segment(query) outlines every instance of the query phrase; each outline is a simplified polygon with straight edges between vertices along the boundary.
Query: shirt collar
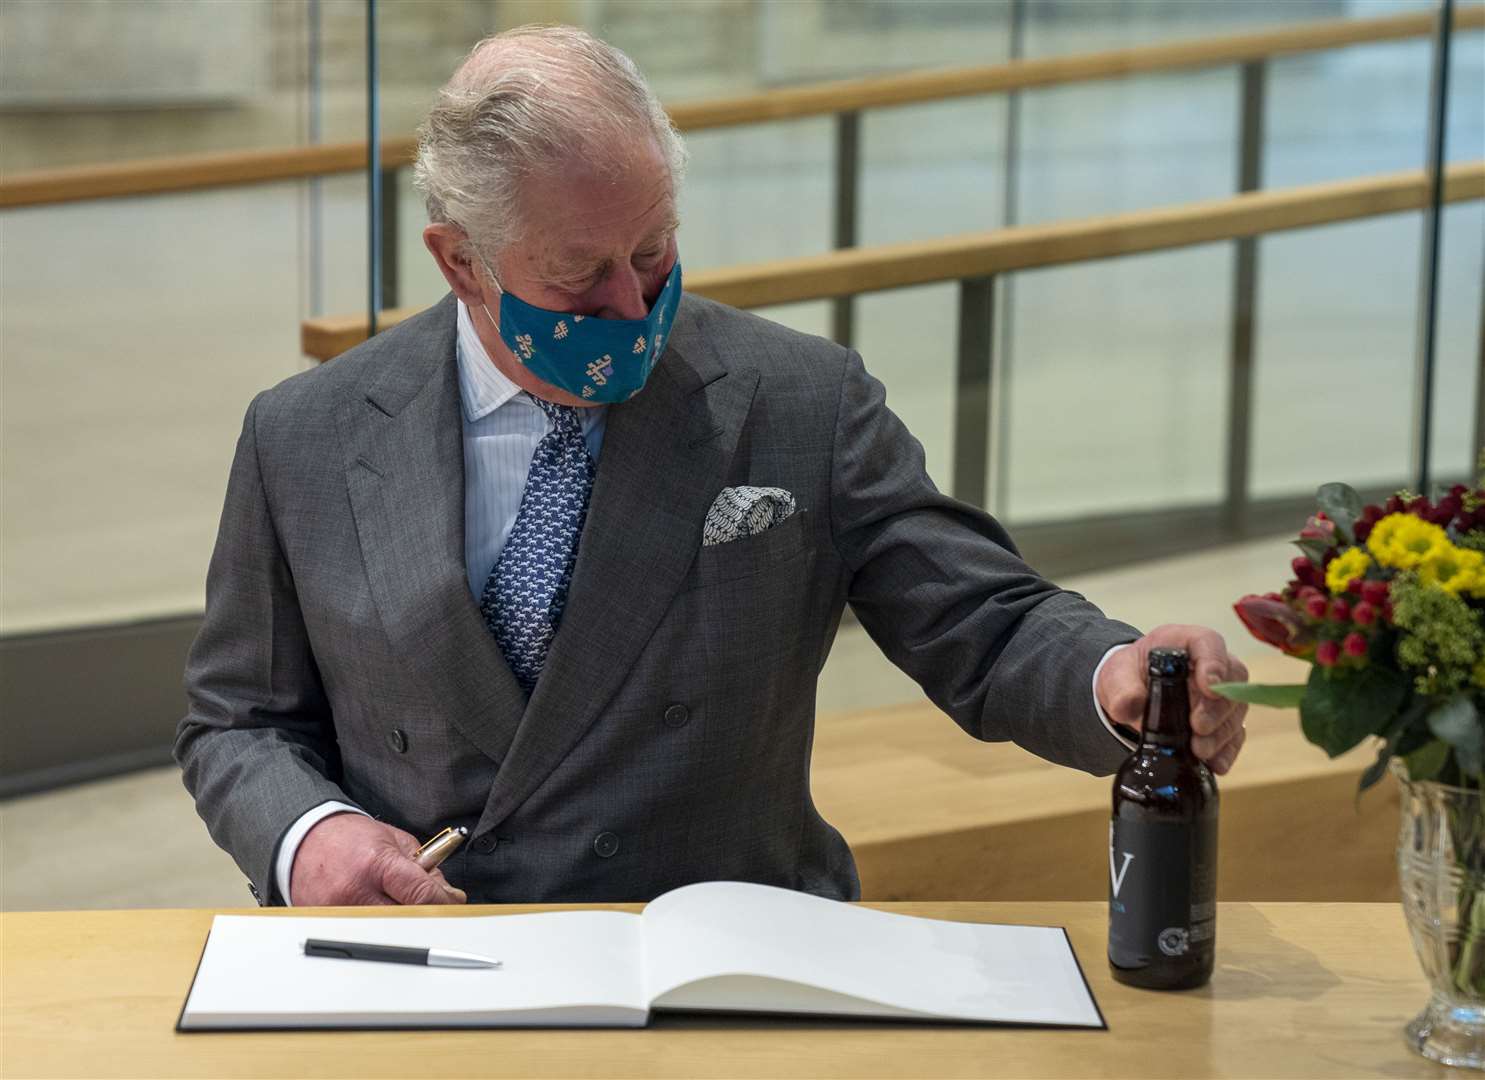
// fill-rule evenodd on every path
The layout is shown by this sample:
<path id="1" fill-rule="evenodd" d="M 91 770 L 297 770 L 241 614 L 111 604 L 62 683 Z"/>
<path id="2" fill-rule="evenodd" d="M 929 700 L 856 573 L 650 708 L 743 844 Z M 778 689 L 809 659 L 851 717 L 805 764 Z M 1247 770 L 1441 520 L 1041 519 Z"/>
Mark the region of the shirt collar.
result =
<path id="1" fill-rule="evenodd" d="M 498 368 L 489 356 L 475 329 L 470 312 L 462 301 L 457 302 L 457 343 L 456 347 L 461 398 L 465 417 L 470 424 L 479 420 L 521 393 L 521 389 Z"/>

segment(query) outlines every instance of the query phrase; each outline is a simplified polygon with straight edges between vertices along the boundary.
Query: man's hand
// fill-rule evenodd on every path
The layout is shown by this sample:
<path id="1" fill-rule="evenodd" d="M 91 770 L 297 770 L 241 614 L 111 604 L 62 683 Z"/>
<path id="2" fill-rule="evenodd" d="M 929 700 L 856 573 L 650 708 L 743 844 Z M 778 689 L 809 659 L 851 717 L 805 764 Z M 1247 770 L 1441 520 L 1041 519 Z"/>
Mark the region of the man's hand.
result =
<path id="1" fill-rule="evenodd" d="M 450 885 L 439 870 L 423 871 L 412 858 L 420 845 L 411 834 L 360 814 L 336 813 L 316 823 L 304 837 L 294 857 L 289 884 L 293 906 L 450 904 L 466 902 L 466 893 Z"/>
<path id="2" fill-rule="evenodd" d="M 1142 725 L 1147 697 L 1147 656 L 1152 648 L 1186 648 L 1193 664 L 1190 680 L 1192 743 L 1194 753 L 1219 775 L 1229 772 L 1247 737 L 1244 725 L 1247 706 L 1212 693 L 1209 687 L 1218 682 L 1246 681 L 1248 674 L 1245 664 L 1228 654 L 1224 639 L 1213 630 L 1197 626 L 1163 625 L 1111 656 L 1099 674 L 1096 696 L 1109 720 L 1138 730 Z"/>

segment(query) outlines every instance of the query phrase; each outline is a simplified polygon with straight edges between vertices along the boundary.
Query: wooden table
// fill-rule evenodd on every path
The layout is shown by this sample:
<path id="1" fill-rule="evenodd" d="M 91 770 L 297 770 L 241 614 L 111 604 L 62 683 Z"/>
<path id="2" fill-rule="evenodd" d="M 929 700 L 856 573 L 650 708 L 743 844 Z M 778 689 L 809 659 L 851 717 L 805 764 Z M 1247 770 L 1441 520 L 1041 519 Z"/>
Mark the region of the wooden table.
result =
<path id="1" fill-rule="evenodd" d="M 1413 957 L 1400 908 L 1392 904 L 1227 903 L 1219 909 L 1217 973 L 1206 988 L 1177 995 L 1134 990 L 1112 982 L 1104 960 L 1106 909 L 1096 902 L 974 903 L 874 904 L 886 910 L 958 920 L 1065 924 L 1109 1025 L 1108 1032 L 1008 1029 L 946 1025 L 658 1015 L 647 1030 L 522 1030 L 407 1032 L 177 1034 L 173 1029 L 213 913 L 201 910 L 17 913 L 0 915 L 3 986 L 0 1071 L 6 1077 L 386 1077 L 395 1076 L 702 1077 L 901 1076 L 924 1077 L 1402 1077 L 1450 1075 L 1406 1049 L 1400 1028 L 1427 1000 L 1427 988 Z M 468 908 L 468 914 L 516 913 L 553 907 Z M 453 909 L 402 910 L 409 919 Z"/>

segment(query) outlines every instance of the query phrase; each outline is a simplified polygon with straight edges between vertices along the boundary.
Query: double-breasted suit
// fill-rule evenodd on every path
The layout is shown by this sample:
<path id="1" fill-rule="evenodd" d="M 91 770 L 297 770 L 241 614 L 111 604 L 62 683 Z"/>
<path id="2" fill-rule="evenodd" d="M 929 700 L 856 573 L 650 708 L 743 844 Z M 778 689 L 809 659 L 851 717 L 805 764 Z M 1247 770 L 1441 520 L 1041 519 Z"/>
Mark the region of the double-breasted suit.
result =
<path id="1" fill-rule="evenodd" d="M 443 869 L 475 901 L 640 901 L 691 881 L 726 878 L 767 883 L 845 899 L 860 895 L 847 841 L 815 811 L 808 784 L 817 680 L 847 602 L 875 641 L 966 731 L 982 741 L 1012 740 L 1047 759 L 1095 772 L 1112 771 L 1127 752 L 1096 718 L 1090 677 L 1106 650 L 1139 634 L 1033 573 L 993 518 L 939 494 L 925 474 L 921 447 L 884 403 L 884 391 L 849 350 L 691 295 L 684 298 L 663 357 L 640 395 L 611 408 L 563 622 L 529 702 L 521 692 L 470 596 L 464 558 L 464 481 L 453 296 L 329 363 L 290 379 L 253 400 L 240 437 L 208 580 L 206 616 L 186 669 L 189 710 L 180 727 L 175 754 L 210 832 L 268 898 L 276 849 L 289 825 L 312 806 L 338 798 L 422 837 L 448 825 L 468 825 L 472 839 Z M 719 490 L 741 484 L 785 488 L 800 510 L 765 533 L 704 547 L 701 526 Z"/>

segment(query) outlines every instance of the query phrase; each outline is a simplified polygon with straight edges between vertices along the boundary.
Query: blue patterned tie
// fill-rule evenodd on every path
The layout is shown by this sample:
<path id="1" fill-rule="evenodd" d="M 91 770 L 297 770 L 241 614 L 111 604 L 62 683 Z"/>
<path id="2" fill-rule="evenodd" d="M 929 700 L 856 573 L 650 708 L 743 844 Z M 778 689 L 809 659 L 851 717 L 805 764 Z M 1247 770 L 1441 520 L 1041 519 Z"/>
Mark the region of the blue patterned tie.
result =
<path id="1" fill-rule="evenodd" d="M 532 397 L 555 426 L 536 446 L 520 506 L 512 530 L 482 591 L 480 611 L 521 687 L 529 696 L 538 680 L 564 609 L 596 469 L 585 442 L 577 408 L 551 403 Z"/>

